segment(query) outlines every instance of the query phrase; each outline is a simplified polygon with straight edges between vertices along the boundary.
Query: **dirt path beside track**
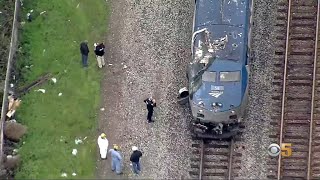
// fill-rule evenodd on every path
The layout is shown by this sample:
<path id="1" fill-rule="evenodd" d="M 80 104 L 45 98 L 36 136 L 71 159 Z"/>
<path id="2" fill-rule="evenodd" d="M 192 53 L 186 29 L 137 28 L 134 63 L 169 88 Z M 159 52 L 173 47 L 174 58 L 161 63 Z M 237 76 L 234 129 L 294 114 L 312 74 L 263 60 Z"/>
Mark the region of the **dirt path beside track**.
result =
<path id="1" fill-rule="evenodd" d="M 132 145 L 136 145 L 143 151 L 142 164 L 142 173 L 139 178 L 165 179 L 172 178 L 188 177 L 189 161 L 191 142 L 188 126 L 189 119 L 187 114 L 187 110 L 182 108 L 175 102 L 178 90 L 185 85 L 185 68 L 190 55 L 190 45 L 193 9 L 193 1 L 188 2 L 172 0 L 153 1 L 147 0 L 111 0 L 111 13 L 108 34 L 106 41 L 106 64 L 102 85 L 102 100 L 101 107 L 106 109 L 100 113 L 99 128 L 99 133 L 105 132 L 109 141 L 109 148 L 114 144 L 120 145 L 124 160 L 124 174 L 119 178 L 132 177 L 129 159 Z M 158 105 L 155 111 L 155 123 L 147 124 L 144 99 L 151 95 L 157 99 Z M 110 159 L 97 162 L 97 178 L 115 178 L 110 169 Z"/>

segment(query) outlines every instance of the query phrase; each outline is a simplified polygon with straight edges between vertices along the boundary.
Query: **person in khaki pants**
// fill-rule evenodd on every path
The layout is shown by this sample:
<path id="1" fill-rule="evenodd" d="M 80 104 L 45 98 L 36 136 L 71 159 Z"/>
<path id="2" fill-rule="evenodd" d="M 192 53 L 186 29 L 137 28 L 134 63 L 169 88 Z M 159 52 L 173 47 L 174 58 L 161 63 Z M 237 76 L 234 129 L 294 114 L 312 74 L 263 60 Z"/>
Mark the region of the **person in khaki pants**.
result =
<path id="1" fill-rule="evenodd" d="M 104 52 L 105 47 L 103 43 L 98 43 L 100 44 L 95 43 L 94 46 L 95 46 L 95 50 L 94 51 L 96 55 L 98 66 L 99 68 L 103 68 L 101 67 L 105 66 L 105 62 L 104 58 L 105 50 Z"/>

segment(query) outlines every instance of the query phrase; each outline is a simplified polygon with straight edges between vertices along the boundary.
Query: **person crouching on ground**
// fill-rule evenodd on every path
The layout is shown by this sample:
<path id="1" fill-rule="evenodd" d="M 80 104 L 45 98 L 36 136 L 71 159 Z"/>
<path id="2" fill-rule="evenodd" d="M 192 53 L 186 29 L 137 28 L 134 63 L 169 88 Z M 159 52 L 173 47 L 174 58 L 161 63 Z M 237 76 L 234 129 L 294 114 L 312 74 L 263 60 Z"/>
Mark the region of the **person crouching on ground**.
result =
<path id="1" fill-rule="evenodd" d="M 134 146 L 132 147 L 132 151 L 133 151 L 131 155 L 130 160 L 132 163 L 133 172 L 137 175 L 138 175 L 141 170 L 140 159 L 140 158 L 142 155 L 141 151 L 138 150 L 138 147 Z"/>
<path id="2" fill-rule="evenodd" d="M 105 47 L 103 43 L 98 43 L 100 44 L 95 43 L 94 46 L 95 46 L 95 50 L 94 51 L 96 55 L 98 66 L 99 68 L 103 68 L 101 67 L 105 66 L 105 62 L 104 58 L 105 50 L 104 52 Z"/>
<path id="3" fill-rule="evenodd" d="M 121 169 L 122 158 L 119 152 L 118 153 L 119 147 L 116 145 L 114 145 L 112 150 L 111 148 L 109 151 L 111 155 L 111 167 L 112 171 L 116 171 L 116 173 L 117 175 L 122 174 Z"/>
<path id="4" fill-rule="evenodd" d="M 107 159 L 108 147 L 108 143 L 109 143 L 106 137 L 106 135 L 107 134 L 103 133 L 98 137 L 98 140 L 97 140 L 100 152 L 101 159 L 103 160 Z"/>
<path id="5" fill-rule="evenodd" d="M 145 104 L 146 102 L 148 112 L 147 117 L 147 118 L 148 123 L 155 122 L 152 120 L 153 112 L 153 108 L 156 107 L 156 103 L 155 98 L 154 100 L 151 96 L 150 98 L 144 100 Z"/>
<path id="6" fill-rule="evenodd" d="M 88 41 L 86 40 L 80 44 L 80 50 L 82 57 L 82 61 L 83 67 L 88 67 L 88 61 L 87 63 L 88 59 L 89 49 L 87 45 L 88 43 Z"/>

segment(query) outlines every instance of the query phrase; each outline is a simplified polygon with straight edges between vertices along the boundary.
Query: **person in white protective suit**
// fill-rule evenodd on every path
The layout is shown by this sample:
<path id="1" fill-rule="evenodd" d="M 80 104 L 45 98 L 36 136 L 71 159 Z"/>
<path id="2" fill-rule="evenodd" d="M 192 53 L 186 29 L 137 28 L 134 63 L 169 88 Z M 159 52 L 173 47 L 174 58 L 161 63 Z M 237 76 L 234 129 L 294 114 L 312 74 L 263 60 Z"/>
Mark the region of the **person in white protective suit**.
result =
<path id="1" fill-rule="evenodd" d="M 100 152 L 101 159 L 107 159 L 108 147 L 109 143 L 106 137 L 106 135 L 107 134 L 103 133 L 98 137 L 98 144 Z"/>

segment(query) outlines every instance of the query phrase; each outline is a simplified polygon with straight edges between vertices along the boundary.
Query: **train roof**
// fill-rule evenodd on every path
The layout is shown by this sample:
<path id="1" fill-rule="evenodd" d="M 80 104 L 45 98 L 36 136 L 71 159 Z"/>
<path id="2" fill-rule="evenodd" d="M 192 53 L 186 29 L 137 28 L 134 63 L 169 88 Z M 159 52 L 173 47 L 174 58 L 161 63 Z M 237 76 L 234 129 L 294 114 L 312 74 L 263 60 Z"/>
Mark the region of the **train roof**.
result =
<path id="1" fill-rule="evenodd" d="M 247 24 L 247 18 L 248 14 L 247 14 L 249 6 L 249 4 L 248 0 L 197 0 L 196 4 L 196 8 L 197 10 L 195 16 L 195 22 L 194 26 L 200 29 L 201 29 L 201 26 L 216 25 L 223 25 L 234 26 L 242 28 Z"/>
<path id="2" fill-rule="evenodd" d="M 196 10 L 194 22 L 194 31 L 201 30 L 199 29 L 207 28 L 210 33 L 212 40 L 217 40 L 226 36 L 228 36 L 228 41 L 224 50 L 218 51 L 215 53 L 216 57 L 221 59 L 240 60 L 245 58 L 246 48 L 247 31 L 248 17 L 248 9 L 249 7 L 248 0 L 197 0 L 196 5 Z"/>

